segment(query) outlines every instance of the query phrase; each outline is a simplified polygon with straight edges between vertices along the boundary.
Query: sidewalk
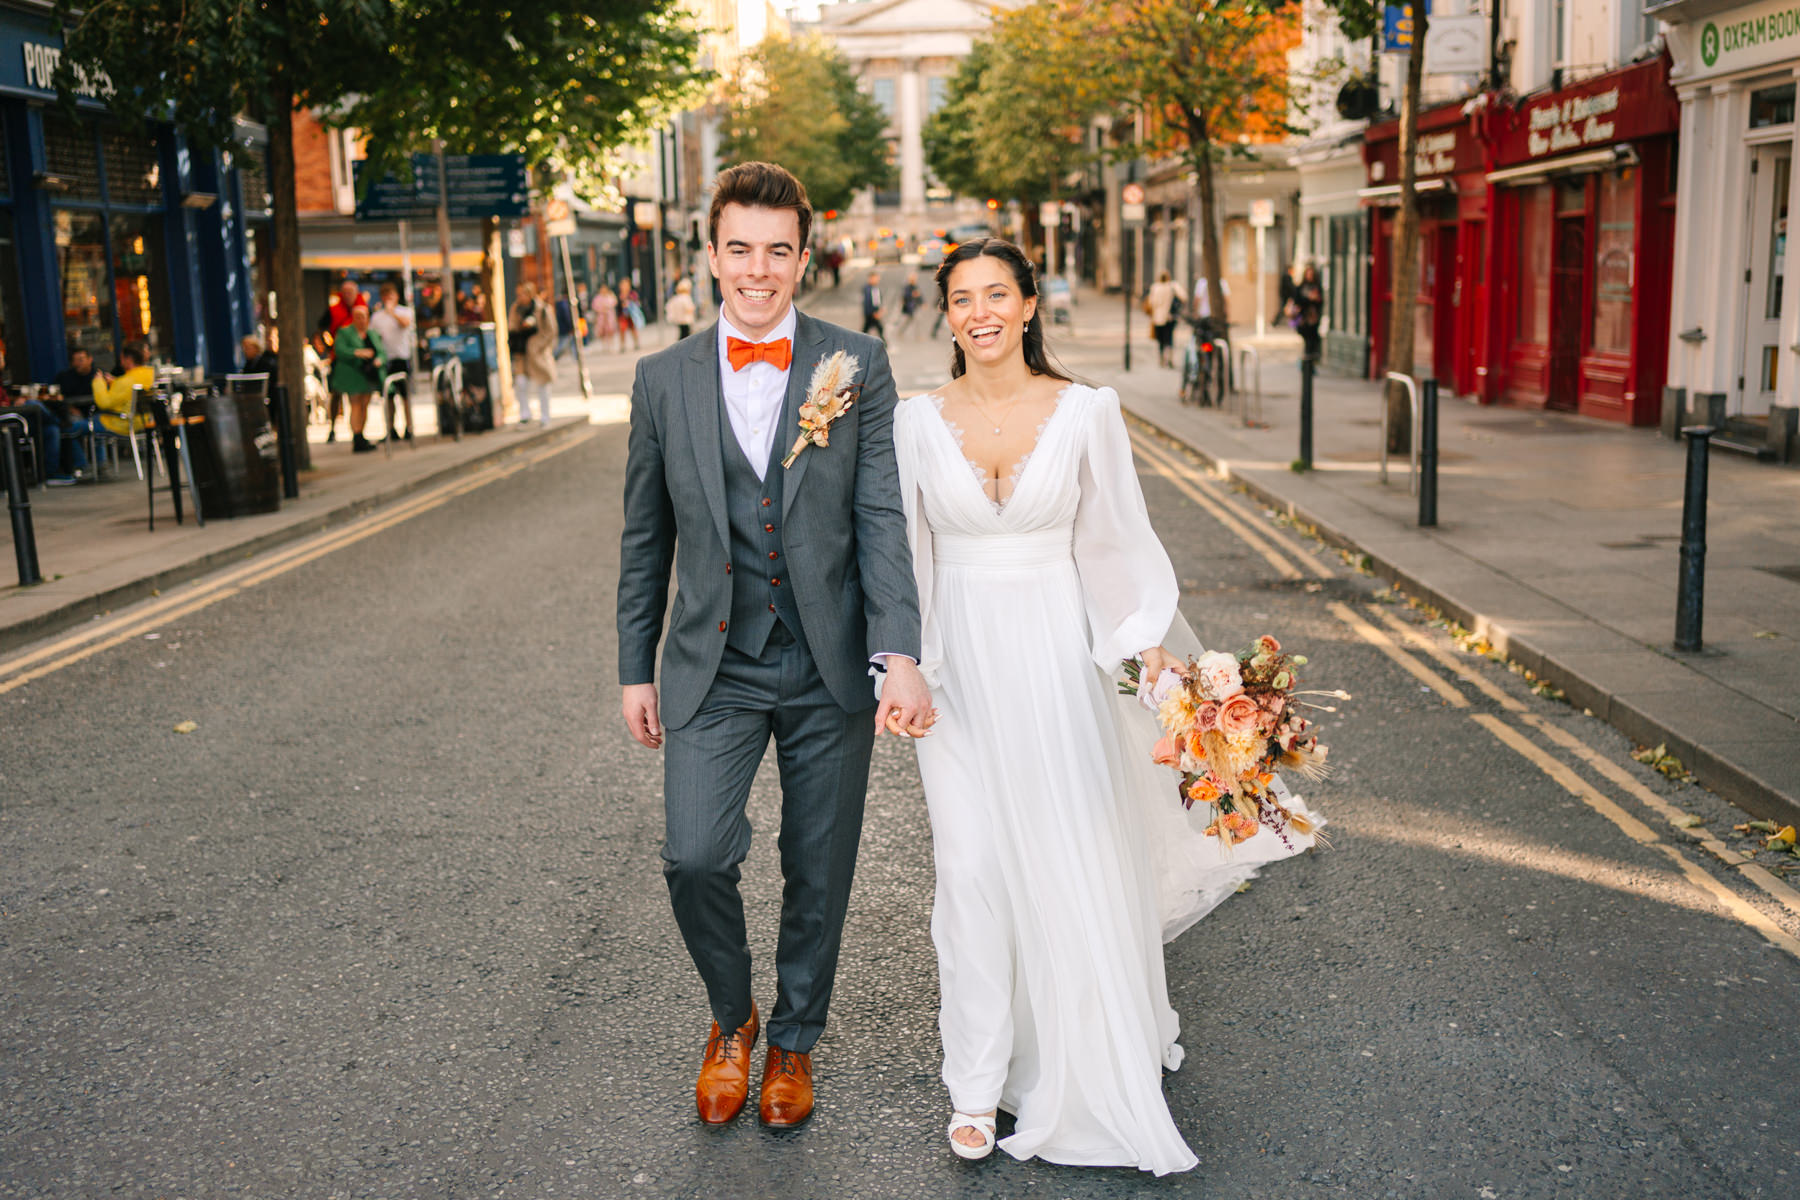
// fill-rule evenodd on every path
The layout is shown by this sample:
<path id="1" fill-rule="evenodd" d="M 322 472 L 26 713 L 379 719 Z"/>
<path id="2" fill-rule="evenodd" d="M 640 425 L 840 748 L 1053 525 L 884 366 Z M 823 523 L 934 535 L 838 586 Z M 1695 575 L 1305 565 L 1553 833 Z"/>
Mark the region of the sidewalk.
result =
<path id="1" fill-rule="evenodd" d="M 1376 384 L 1319 376 L 1315 388 L 1314 471 L 1303 475 L 1289 469 L 1298 451 L 1298 338 L 1281 330 L 1261 339 L 1265 429 L 1246 428 L 1236 411 L 1186 407 L 1176 400 L 1176 372 L 1158 368 L 1148 339 L 1133 344 L 1133 372 L 1119 370 L 1119 321 L 1106 328 L 1107 297 L 1083 305 L 1080 332 L 1062 341 L 1070 363 L 1099 381 L 1116 382 L 1127 409 L 1189 447 L 1264 503 L 1315 527 L 1327 542 L 1368 555 L 1374 573 L 1487 637 L 1494 646 L 1641 744 L 1664 744 L 1707 786 L 1760 816 L 1800 818 L 1800 473 L 1716 451 L 1711 458 L 1704 652 L 1685 655 L 1672 650 L 1685 450 L 1656 433 L 1557 413 L 1478 405 L 1448 397 L 1440 403 L 1439 526 L 1420 530 L 1405 457 L 1390 458 L 1388 484 L 1378 482 L 1381 397 Z"/>
<path id="2" fill-rule="evenodd" d="M 155 531 L 147 530 L 145 487 L 126 458 L 122 476 L 112 472 L 105 482 L 58 489 L 33 489 L 29 495 L 43 583 L 27 589 L 17 585 L 10 527 L 0 541 L 0 567 L 9 586 L 0 589 L 0 653 L 265 550 L 294 541 L 494 461 L 567 436 L 591 422 L 625 421 L 628 417 L 628 387 L 636 354 L 597 353 L 589 346 L 588 362 L 594 393 L 592 404 L 583 400 L 572 356 L 564 356 L 553 392 L 551 426 L 508 427 L 465 436 L 460 442 L 437 437 L 435 409 L 421 380 L 415 382 L 414 414 L 420 423 L 415 439 L 362 455 L 352 454 L 346 419 L 340 416 L 337 442 L 326 445 L 324 426 L 308 427 L 313 467 L 300 473 L 300 499 L 283 502 L 278 512 L 196 524 L 187 492 L 183 494 L 184 524 L 176 525 L 166 479 L 158 476 Z M 371 404 L 368 432 L 373 439 L 385 435 L 379 404 Z M 646 332 L 645 346 L 665 344 L 665 330 Z"/>

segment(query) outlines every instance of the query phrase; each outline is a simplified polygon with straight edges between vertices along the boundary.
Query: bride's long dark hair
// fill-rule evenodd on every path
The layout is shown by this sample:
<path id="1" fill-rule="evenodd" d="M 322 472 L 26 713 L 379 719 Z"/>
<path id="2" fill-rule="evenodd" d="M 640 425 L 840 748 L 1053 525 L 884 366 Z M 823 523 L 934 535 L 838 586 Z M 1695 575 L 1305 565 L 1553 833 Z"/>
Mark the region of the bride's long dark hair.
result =
<path id="1" fill-rule="evenodd" d="M 1038 307 L 1025 326 L 1022 342 L 1023 358 L 1033 375 L 1042 375 L 1072 383 L 1072 378 L 1050 354 L 1046 348 L 1043 327 L 1047 314 L 1038 289 L 1034 265 L 1019 247 L 1000 237 L 975 238 L 958 244 L 939 266 L 935 278 L 939 293 L 939 309 L 947 313 L 949 280 L 956 266 L 975 258 L 984 256 L 998 258 L 1009 268 L 1023 297 L 1039 299 Z M 962 346 L 953 339 L 952 378 L 960 377 L 967 372 Z"/>

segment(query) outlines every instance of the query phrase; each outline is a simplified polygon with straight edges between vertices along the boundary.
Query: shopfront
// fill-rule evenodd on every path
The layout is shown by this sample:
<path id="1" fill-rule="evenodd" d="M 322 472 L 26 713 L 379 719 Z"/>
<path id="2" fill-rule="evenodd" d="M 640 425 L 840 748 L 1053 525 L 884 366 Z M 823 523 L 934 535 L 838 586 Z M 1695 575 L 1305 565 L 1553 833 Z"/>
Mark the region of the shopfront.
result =
<path id="1" fill-rule="evenodd" d="M 1784 281 L 1800 271 L 1799 250 L 1787 235 L 1796 145 L 1796 76 L 1800 74 L 1800 10 L 1789 0 L 1727 7 L 1715 2 L 1677 1 L 1660 5 L 1656 14 L 1670 24 L 1671 79 L 1680 101 L 1681 151 L 1677 173 L 1682 203 L 1677 212 L 1667 382 L 1685 393 L 1690 404 L 1707 399 L 1723 405 L 1727 416 L 1757 427 L 1784 426 L 1790 433 L 1800 401 L 1800 303 Z"/>
<path id="2" fill-rule="evenodd" d="M 1667 60 L 1659 58 L 1587 79 L 1561 91 L 1530 97 L 1516 107 L 1492 110 L 1487 125 L 1494 169 L 1487 176 L 1500 229 L 1495 245 L 1493 304 L 1486 318 L 1494 353 L 1492 399 L 1523 406 L 1552 408 L 1632 424 L 1657 423 L 1667 359 L 1670 270 L 1674 234 L 1677 101 L 1667 82 Z"/>
<path id="3" fill-rule="evenodd" d="M 28 11 L 0 7 L 0 316 L 0 374 L 9 382 L 48 381 L 65 365 L 70 347 L 88 348 L 109 369 L 124 341 L 146 340 L 153 360 L 221 372 L 235 365 L 238 338 L 256 327 L 247 211 L 265 206 L 242 194 L 243 175 L 225 155 L 192 153 L 169 129 L 110 119 L 95 93 L 71 114 L 57 104 L 49 83 L 61 47 L 45 6 Z"/>
<path id="4" fill-rule="evenodd" d="M 1385 376 L 1387 340 L 1391 322 L 1409 309 L 1415 321 L 1414 374 L 1434 376 L 1446 390 L 1465 395 L 1486 395 L 1487 330 L 1480 317 L 1487 307 L 1489 244 L 1487 167 L 1479 107 L 1457 103 L 1420 114 L 1415 159 L 1420 222 L 1416 293 L 1403 305 L 1394 294 L 1393 237 L 1399 199 L 1398 121 L 1369 127 L 1362 150 L 1367 180 L 1359 195 L 1364 205 L 1373 208 L 1369 376 L 1378 379 Z"/>

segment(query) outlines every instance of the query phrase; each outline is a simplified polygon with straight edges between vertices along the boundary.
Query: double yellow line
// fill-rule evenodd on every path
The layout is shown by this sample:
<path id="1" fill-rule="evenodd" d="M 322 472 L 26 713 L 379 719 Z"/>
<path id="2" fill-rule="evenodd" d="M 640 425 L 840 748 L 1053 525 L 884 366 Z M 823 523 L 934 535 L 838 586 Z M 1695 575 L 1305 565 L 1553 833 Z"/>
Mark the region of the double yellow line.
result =
<path id="1" fill-rule="evenodd" d="M 205 578 L 173 595 L 137 605 L 114 617 L 84 626 L 80 630 L 0 662 L 0 694 L 6 693 L 145 634 L 441 506 L 458 497 L 508 477 L 584 443 L 598 432 L 591 427 L 559 440 L 556 444 L 478 469 L 474 473 L 424 491 L 398 503 L 245 564 Z"/>
<path id="2" fill-rule="evenodd" d="M 1366 605 L 1367 616 L 1336 600 L 1327 608 L 1343 624 L 1444 701 L 1632 839 L 1667 856 L 1687 880 L 1731 916 L 1790 954 L 1800 958 L 1800 941 L 1693 860 L 1530 736 L 1527 729 L 1576 759 L 1670 827 L 1726 865 L 1799 918 L 1800 892 L 1702 830 L 1689 830 L 1690 817 L 1638 781 L 1626 769 L 1527 706 L 1464 663 L 1421 630 L 1377 604 Z M 1145 465 L 1223 524 L 1287 580 L 1327 580 L 1335 577 L 1330 566 L 1257 523 L 1225 500 L 1218 487 L 1187 455 L 1139 429 L 1132 429 L 1133 444 Z M 1463 686 L 1468 686 L 1508 716 L 1475 710 Z M 1450 678 L 1420 659 L 1421 654 L 1449 672 Z"/>

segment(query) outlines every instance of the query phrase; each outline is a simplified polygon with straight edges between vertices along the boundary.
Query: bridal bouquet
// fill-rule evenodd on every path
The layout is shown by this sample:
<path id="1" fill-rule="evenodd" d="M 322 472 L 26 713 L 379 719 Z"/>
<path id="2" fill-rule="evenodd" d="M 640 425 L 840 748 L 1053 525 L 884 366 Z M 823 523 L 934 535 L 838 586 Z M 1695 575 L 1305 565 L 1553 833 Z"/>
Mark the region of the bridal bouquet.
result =
<path id="1" fill-rule="evenodd" d="M 1215 817 L 1205 832 L 1230 846 L 1248 839 L 1265 825 L 1287 841 L 1287 830 L 1303 835 L 1315 833 L 1314 823 L 1282 802 L 1290 798 L 1273 773 L 1279 768 L 1313 779 L 1325 775 L 1327 752 L 1301 708 L 1334 709 L 1297 699 L 1303 695 L 1349 699 L 1347 692 L 1297 691 L 1304 656 L 1285 653 L 1275 638 L 1265 635 L 1236 655 L 1215 650 L 1190 661 L 1184 670 L 1165 670 L 1157 680 L 1145 680 L 1140 660 L 1128 661 L 1120 691 L 1135 696 L 1157 715 L 1164 732 L 1152 751 L 1153 760 L 1180 772 L 1179 796 L 1186 808 L 1200 802 L 1211 806 Z"/>

